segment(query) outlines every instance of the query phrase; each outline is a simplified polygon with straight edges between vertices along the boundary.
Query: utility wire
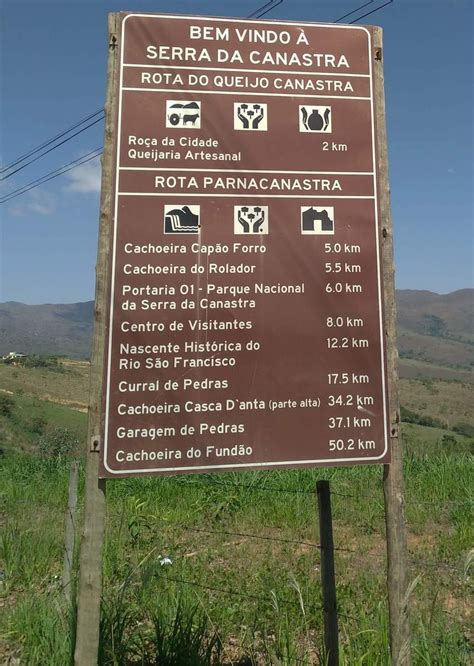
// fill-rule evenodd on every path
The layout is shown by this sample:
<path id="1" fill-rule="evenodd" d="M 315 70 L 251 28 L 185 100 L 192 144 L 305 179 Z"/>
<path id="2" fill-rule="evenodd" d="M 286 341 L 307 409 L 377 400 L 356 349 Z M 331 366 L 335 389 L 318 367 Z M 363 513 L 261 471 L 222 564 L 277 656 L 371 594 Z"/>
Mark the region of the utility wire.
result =
<path id="1" fill-rule="evenodd" d="M 8 194 L 0 200 L 0 205 L 23 194 L 30 190 L 35 188 L 46 182 L 55 178 L 73 169 L 94 159 L 100 155 L 102 151 L 102 148 L 98 148 L 82 157 L 70 162 L 38 179 L 35 180 L 20 188 Z"/>
<path id="2" fill-rule="evenodd" d="M 99 109 L 53 137 L 20 156 L 4 167 L 0 169 L 0 174 L 10 171 L 0 179 L 2 181 L 7 179 L 54 150 L 88 129 L 105 118 L 104 109 Z M 70 170 L 79 166 L 87 161 L 76 160 L 60 168 L 59 173 L 51 172 L 40 178 L 18 189 L 6 196 L 0 199 L 0 203 L 4 203 L 62 174 Z M 259 18 L 266 14 L 275 7 L 283 3 L 284 0 L 278 0 L 275 5 L 275 0 L 271 0 L 253 12 L 247 18 L 255 17 Z M 74 130 L 99 115 L 101 116 L 62 141 L 55 143 Z M 43 149 L 42 153 L 24 164 L 20 164 Z M 54 143 L 56 144 L 50 148 L 47 147 Z M 93 159 L 96 155 L 89 159 Z M 14 169 L 17 165 L 18 169 Z"/>
<path id="3" fill-rule="evenodd" d="M 61 132 L 34 148 L 15 159 L 14 161 L 0 169 L 0 174 L 10 170 L 34 154 L 45 148 L 82 125 L 100 114 L 105 115 L 103 109 L 100 109 L 91 114 L 90 114 L 67 129 Z"/>
<path id="4" fill-rule="evenodd" d="M 64 173 L 73 169 L 98 156 L 102 149 L 97 149 L 97 154 L 87 159 L 76 160 L 62 167 L 56 172 L 51 172 L 40 178 L 17 190 L 0 200 L 0 203 L 4 203 Z M 30 156 L 38 152 L 85 122 L 104 111 L 98 110 L 67 130 L 46 142 L 37 148 L 22 156 L 0 171 L 0 173 L 12 168 L 26 159 Z M 54 150 L 101 120 L 105 117 L 103 116 L 87 126 L 43 153 L 26 164 L 5 176 L 0 180 L 4 180 L 50 152 Z M 246 17 L 249 18 L 260 18 L 282 4 L 284 0 L 279 0 L 275 4 L 275 0 L 271 0 Z M 388 0 L 388 1 L 369 12 L 358 17 L 349 23 L 351 24 L 355 23 L 361 19 L 371 15 L 394 2 L 394 0 Z M 371 4 L 375 0 L 370 0 L 351 12 L 335 20 L 334 23 L 338 22 Z M 288 490 L 285 492 L 298 492 Z"/>
<path id="5" fill-rule="evenodd" d="M 376 0 L 369 0 L 369 1 L 365 3 L 348 13 L 333 21 L 335 23 L 337 23 L 350 16 L 356 13 L 362 9 L 370 4 L 374 4 L 372 3 Z"/>
<path id="6" fill-rule="evenodd" d="M 362 15 L 350 22 L 350 24 L 351 24 L 355 23 L 363 18 L 364 18 L 375 13 L 388 5 L 393 3 L 395 1 L 393 0 L 388 0 L 388 1 L 378 7 L 367 13 Z"/>
<path id="7" fill-rule="evenodd" d="M 99 122 L 103 120 L 103 116 L 102 116 L 79 130 L 70 136 L 64 139 L 60 142 L 50 148 L 49 148 L 42 153 L 1 178 L 0 177 L 0 181 L 6 180 L 15 174 L 59 147 L 72 139 L 88 129 Z"/>
<path id="8" fill-rule="evenodd" d="M 255 18 L 261 18 L 267 14 L 278 6 L 283 3 L 283 0 L 279 0 L 278 2 L 265 11 L 255 16 Z"/>
<path id="9" fill-rule="evenodd" d="M 10 163 L 0 169 L 0 174 L 2 174 L 18 165 L 32 155 L 33 155 L 45 148 L 90 120 L 101 114 L 102 116 L 97 122 L 105 117 L 104 109 L 99 109 L 80 120 L 70 127 L 47 140 L 41 144 L 20 156 Z M 270 0 L 266 3 L 247 16 L 246 18 L 259 18 L 265 13 L 267 13 L 280 4 L 282 4 L 283 0 Z M 14 174 L 10 174 L 0 179 L 2 180 Z M 21 169 L 18 170 L 12 173 L 15 173 Z M 30 164 L 33 160 L 27 164 Z"/>
<path id="10" fill-rule="evenodd" d="M 246 18 L 257 18 L 256 14 L 258 14 L 267 8 L 272 8 L 271 5 L 273 5 L 275 1 L 276 0 L 268 0 L 270 1 L 253 11 L 252 13 L 246 16 Z"/>

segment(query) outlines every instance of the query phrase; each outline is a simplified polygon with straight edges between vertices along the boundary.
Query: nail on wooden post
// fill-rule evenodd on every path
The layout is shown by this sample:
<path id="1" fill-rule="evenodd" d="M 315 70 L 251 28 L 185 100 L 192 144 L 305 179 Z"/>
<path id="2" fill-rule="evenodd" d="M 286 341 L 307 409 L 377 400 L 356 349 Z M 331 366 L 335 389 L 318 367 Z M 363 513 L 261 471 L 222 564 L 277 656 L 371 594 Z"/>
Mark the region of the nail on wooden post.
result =
<path id="1" fill-rule="evenodd" d="M 317 482 L 317 492 L 319 515 L 320 543 L 321 547 L 321 578 L 324 620 L 324 654 L 326 666 L 338 666 L 339 662 L 338 627 L 337 602 L 335 578 L 333 533 L 332 526 L 332 517 L 329 481 L 322 480 Z"/>

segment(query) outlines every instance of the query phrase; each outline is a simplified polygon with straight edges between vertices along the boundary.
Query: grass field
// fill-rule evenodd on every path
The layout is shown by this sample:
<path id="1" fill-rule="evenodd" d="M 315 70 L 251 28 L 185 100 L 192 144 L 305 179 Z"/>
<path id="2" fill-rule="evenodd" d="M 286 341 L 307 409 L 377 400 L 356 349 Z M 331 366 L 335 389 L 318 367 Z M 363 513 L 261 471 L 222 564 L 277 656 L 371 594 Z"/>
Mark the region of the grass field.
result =
<path id="1" fill-rule="evenodd" d="M 8 416 L 0 414 L 0 448 L 6 452 L 23 451 L 36 452 L 39 439 L 53 428 L 58 427 L 67 429 L 81 441 L 85 440 L 87 421 L 87 414 L 78 411 L 66 406 L 20 393 L 12 395 L 6 394 L 0 395 L 0 400 L 5 402 L 5 398 L 11 402 L 11 411 Z"/>
<path id="2" fill-rule="evenodd" d="M 342 665 L 389 665 L 385 579 L 385 534 L 381 468 L 375 465 L 334 469 L 184 476 L 165 478 L 113 480 L 108 485 L 100 664 L 125 665 L 275 664 L 296 665 L 321 664 L 322 625 L 319 542 L 315 488 L 318 478 L 331 481 Z M 68 458 L 39 456 L 35 445 L 42 435 L 33 429 L 40 425 L 45 433 L 59 425 L 83 438 L 87 415 L 66 406 L 40 399 L 42 388 L 51 397 L 55 377 L 33 375 L 34 368 L 21 377 L 0 376 L 12 403 L 0 417 L 3 454 L 0 471 L 1 528 L 0 553 L 0 663 L 64 666 L 70 663 L 73 640 L 73 612 L 61 589 L 64 514 L 67 502 Z M 414 665 L 471 665 L 474 658 L 471 608 L 473 543 L 472 439 L 447 430 L 405 423 L 403 430 L 405 444 L 406 510 L 408 533 Z M 434 386 L 402 383 L 402 395 L 409 396 L 411 410 L 439 417 L 444 403 L 447 407 L 446 418 L 464 419 L 469 390 L 455 382 L 435 382 Z M 83 499 L 81 472 L 78 530 Z M 74 395 L 64 385 L 58 397 Z M 15 387 L 7 381 L 25 379 Z M 74 375 L 62 381 L 81 381 Z M 24 452 L 17 451 L 21 440 Z"/>
<path id="3" fill-rule="evenodd" d="M 399 360 L 399 374 L 402 379 L 426 379 L 446 381 L 458 381 L 467 384 L 474 384 L 474 373 L 472 369 L 469 369 L 444 366 L 409 358 L 401 357 Z"/>
<path id="4" fill-rule="evenodd" d="M 90 364 L 86 362 L 63 360 L 61 367 L 61 372 L 47 368 L 28 368 L 0 363 L 0 389 L 14 394 L 19 392 L 46 400 L 54 401 L 80 409 L 86 409 L 88 400 L 89 374 Z"/>
<path id="5" fill-rule="evenodd" d="M 474 426 L 474 387 L 470 384 L 458 382 L 427 380 L 400 379 L 400 386 L 401 404 L 420 415 L 431 417 L 440 421 L 449 431 L 462 423 Z"/>
<path id="6" fill-rule="evenodd" d="M 344 664 L 388 664 L 383 507 L 379 467 L 215 475 L 142 480 L 130 479 L 109 483 L 107 533 L 104 561 L 104 587 L 101 664 L 157 663 L 172 664 L 213 663 L 207 660 L 184 661 L 184 649 L 191 649 L 193 635 L 201 652 L 214 636 L 222 647 L 218 664 L 318 664 L 321 642 L 321 608 L 318 539 L 314 487 L 318 477 L 332 480 L 337 582 Z M 60 590 L 63 515 L 66 501 L 67 464 L 26 456 L 10 456 L 4 462 L 1 481 L 4 523 L 1 549 L 4 571 L 2 590 L 4 655 L 18 655 L 24 664 L 68 664 L 71 647 L 70 615 Z M 469 509 L 472 462 L 466 455 L 406 456 L 410 567 L 410 580 L 416 582 L 412 597 L 414 664 L 469 664 L 472 657 L 471 613 L 468 602 L 472 587 L 468 558 L 472 543 L 472 516 Z M 168 660 L 153 661 L 160 647 L 169 651 Z"/>

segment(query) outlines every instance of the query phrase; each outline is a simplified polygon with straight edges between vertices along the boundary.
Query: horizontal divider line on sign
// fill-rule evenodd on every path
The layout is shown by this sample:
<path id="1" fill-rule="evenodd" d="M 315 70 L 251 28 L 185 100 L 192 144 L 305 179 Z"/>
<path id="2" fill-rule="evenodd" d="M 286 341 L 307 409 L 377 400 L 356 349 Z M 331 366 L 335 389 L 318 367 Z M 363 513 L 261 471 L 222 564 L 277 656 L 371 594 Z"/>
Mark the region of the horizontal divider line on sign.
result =
<path id="1" fill-rule="evenodd" d="M 206 168 L 176 168 L 172 166 L 168 167 L 137 167 L 121 166 L 118 170 L 125 171 L 159 171 L 184 172 L 201 172 L 234 173 L 244 173 L 287 174 L 310 175 L 336 175 L 373 176 L 375 172 L 367 171 L 302 171 L 280 170 L 256 169 L 228 169 L 224 168 L 220 169 Z M 333 198 L 331 194 L 327 198 Z"/>
<path id="2" fill-rule="evenodd" d="M 265 93 L 244 92 L 240 91 L 204 90 L 179 90 L 180 94 L 184 93 L 189 94 L 202 94 L 225 95 L 230 95 L 268 97 L 294 97 L 322 99 L 358 100 L 365 101 L 371 101 L 371 97 L 353 96 L 321 95 L 307 94 L 298 94 L 293 92 L 285 94 L 279 93 L 270 93 L 265 91 Z M 123 87 L 121 91 L 140 92 L 145 92 L 172 93 L 173 89 L 144 88 L 142 87 Z"/>
<path id="3" fill-rule="evenodd" d="M 236 68 L 228 68 L 220 67 L 217 69 L 212 67 L 198 66 L 177 66 L 128 63 L 122 63 L 123 67 L 146 69 L 153 68 L 153 69 L 182 70 L 203 70 L 218 73 L 222 71 L 229 72 L 238 72 L 251 73 L 295 75 L 318 76 L 346 78 L 370 78 L 370 74 L 364 74 L 329 72 L 306 71 L 288 70 L 252 69 Z M 262 91 L 262 95 L 266 95 L 266 91 Z"/>
<path id="4" fill-rule="evenodd" d="M 286 194 L 282 195 L 264 194 L 246 194 L 240 193 L 218 194 L 212 192 L 204 194 L 200 194 L 185 192 L 168 192 L 117 192 L 118 196 L 151 196 L 160 197 L 181 196 L 186 195 L 190 199 L 200 197 L 214 198 L 218 197 L 223 198 L 278 198 L 289 199 L 293 198 L 300 199 L 324 199 L 328 200 L 339 199 L 355 199 L 374 200 L 376 196 L 370 195 L 357 196 L 345 195 L 333 195 L 329 194 L 323 195 L 304 194 L 292 195 Z"/>

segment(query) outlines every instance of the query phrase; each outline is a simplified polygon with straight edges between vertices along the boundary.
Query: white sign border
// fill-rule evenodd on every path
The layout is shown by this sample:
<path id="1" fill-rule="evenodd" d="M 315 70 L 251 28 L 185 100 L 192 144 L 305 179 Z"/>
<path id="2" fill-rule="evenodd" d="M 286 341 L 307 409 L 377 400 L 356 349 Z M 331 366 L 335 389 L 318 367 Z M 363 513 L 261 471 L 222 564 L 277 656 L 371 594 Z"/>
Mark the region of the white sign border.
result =
<path id="1" fill-rule="evenodd" d="M 218 469 L 251 469 L 287 466 L 295 467 L 301 465 L 322 465 L 329 463 L 346 464 L 380 460 L 386 455 L 388 448 L 387 393 L 385 370 L 383 312 L 378 211 L 378 196 L 376 170 L 375 137 L 375 115 L 373 89 L 372 42 L 370 31 L 363 26 L 301 22 L 268 21 L 272 25 L 307 26 L 343 30 L 360 30 L 367 33 L 369 70 L 372 137 L 372 158 L 374 189 L 374 200 L 377 270 L 381 363 L 382 393 L 383 398 L 384 450 L 379 456 L 350 458 L 324 458 L 307 460 L 267 462 L 233 463 L 218 465 L 204 465 L 114 470 L 107 465 L 108 421 L 110 402 L 110 383 L 112 356 L 113 308 L 114 304 L 115 282 L 116 247 L 118 215 L 119 179 L 120 170 L 119 163 L 121 143 L 121 130 L 124 65 L 123 61 L 126 23 L 130 17 L 162 20 L 171 19 L 219 22 L 254 23 L 260 21 L 232 18 L 179 15 L 131 13 L 125 16 L 122 24 L 121 43 L 119 97 L 117 136 L 116 167 L 111 278 L 109 328 L 106 386 L 106 404 L 104 418 L 104 437 L 102 453 L 102 461 L 105 469 L 113 476 L 127 476 L 138 474 L 196 471 L 203 470 L 210 471 Z"/>

